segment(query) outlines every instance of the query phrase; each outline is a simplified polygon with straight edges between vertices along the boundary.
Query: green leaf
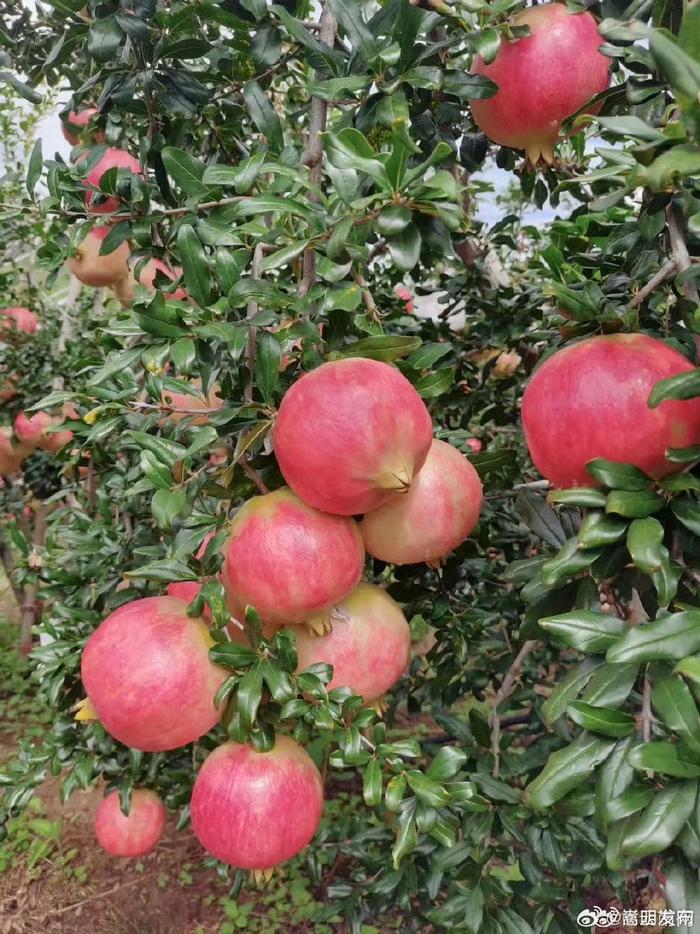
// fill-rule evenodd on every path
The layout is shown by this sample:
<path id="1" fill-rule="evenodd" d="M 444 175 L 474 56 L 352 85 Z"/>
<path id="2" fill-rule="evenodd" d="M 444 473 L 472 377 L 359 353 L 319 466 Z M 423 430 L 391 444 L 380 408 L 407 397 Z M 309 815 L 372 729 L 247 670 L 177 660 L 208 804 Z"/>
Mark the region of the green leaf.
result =
<path id="1" fill-rule="evenodd" d="M 397 267 L 404 270 L 410 270 L 416 265 L 420 257 L 421 245 L 421 236 L 417 225 L 409 225 L 404 228 L 401 233 L 388 238 L 388 245 L 392 260 Z"/>
<path id="2" fill-rule="evenodd" d="M 660 718 L 669 729 L 683 739 L 691 749 L 700 751 L 700 718 L 694 698 L 683 680 L 676 675 L 665 673 L 658 677 L 654 674 L 651 696 L 652 706 Z"/>
<path id="3" fill-rule="evenodd" d="M 310 241 L 308 240 L 300 240 L 287 245 L 267 255 L 263 260 L 260 266 L 262 272 L 268 271 L 272 269 L 277 269 L 289 264 L 306 249 Z"/>
<path id="4" fill-rule="evenodd" d="M 405 775 L 399 774 L 392 777 L 387 784 L 385 795 L 385 806 L 390 811 L 397 811 L 403 799 L 407 785 Z"/>
<path id="5" fill-rule="evenodd" d="M 412 211 L 404 205 L 398 204 L 391 204 L 383 207 L 377 219 L 377 229 L 382 235 L 390 237 L 402 232 L 410 224 L 412 217 Z"/>
<path id="6" fill-rule="evenodd" d="M 586 466 L 587 472 L 603 485 L 613 490 L 640 491 L 648 489 L 652 482 L 650 478 L 635 466 L 606 460 L 598 457 L 588 462 Z"/>
<path id="7" fill-rule="evenodd" d="M 639 858 L 663 851 L 672 843 L 683 827 L 693 810 L 697 793 L 697 782 L 677 782 L 669 785 L 657 793 L 651 802 L 638 817 L 633 820 L 624 836 L 621 847 L 623 854 Z"/>
<path id="8" fill-rule="evenodd" d="M 207 185 L 202 182 L 205 169 L 204 163 L 200 160 L 195 158 L 185 151 L 168 146 L 162 150 L 161 154 L 166 170 L 179 188 L 189 197 L 203 194 L 209 190 Z"/>
<path id="9" fill-rule="evenodd" d="M 203 306 L 208 305 L 211 295 L 211 274 L 204 249 L 193 227 L 188 224 L 184 224 L 178 229 L 177 244 L 183 267 L 185 285 L 191 297 L 199 304 Z"/>
<path id="10" fill-rule="evenodd" d="M 424 344 L 412 353 L 407 360 L 408 365 L 417 370 L 428 369 L 433 367 L 436 362 L 446 355 L 452 352 L 452 346 L 446 342 L 444 343 L 432 343 Z"/>
<path id="11" fill-rule="evenodd" d="M 93 387 L 98 386 L 125 370 L 130 368 L 141 356 L 143 349 L 139 347 L 126 351 L 122 350 L 114 351 L 108 355 L 104 364 L 91 377 L 88 384 Z"/>
<path id="12" fill-rule="evenodd" d="M 442 782 L 447 781 L 455 777 L 464 765 L 467 759 L 467 754 L 460 749 L 452 746 L 443 746 L 434 757 L 426 773 L 429 778 Z"/>
<path id="13" fill-rule="evenodd" d="M 259 334 L 257 338 L 256 365 L 256 383 L 265 401 L 269 403 L 278 380 L 282 352 L 280 343 L 274 334 L 266 331 Z"/>
<path id="14" fill-rule="evenodd" d="M 369 807 L 375 807 L 381 803 L 382 795 L 382 772 L 381 763 L 374 757 L 372 757 L 365 768 L 363 779 L 363 796 L 365 804 Z"/>
<path id="15" fill-rule="evenodd" d="M 551 491 L 546 498 L 549 503 L 570 506 L 596 509 L 605 507 L 607 500 L 606 495 L 597 489 L 582 487 L 568 489 Z"/>
<path id="16" fill-rule="evenodd" d="M 641 811 L 650 803 L 654 796 L 655 792 L 654 788 L 647 786 L 628 789 L 612 800 L 607 801 L 604 807 L 604 816 L 607 823 L 614 823 Z"/>
<path id="17" fill-rule="evenodd" d="M 558 682 L 551 694 L 542 706 L 542 718 L 547 726 L 552 726 L 558 718 L 564 714 L 571 701 L 574 700 L 603 664 L 601 660 L 594 658 L 586 658 L 579 664 L 570 669 L 564 678 Z"/>
<path id="18" fill-rule="evenodd" d="M 418 844 L 418 838 L 416 829 L 415 814 L 415 805 L 407 807 L 401 811 L 397 820 L 397 833 L 396 840 L 392 849 L 392 857 L 394 868 L 397 869 L 403 859 L 415 849 Z"/>
<path id="19" fill-rule="evenodd" d="M 627 518 L 643 518 L 663 508 L 665 499 L 652 491 L 633 491 L 614 490 L 608 494 L 606 512 L 619 514 Z"/>
<path id="20" fill-rule="evenodd" d="M 670 742 L 650 742 L 634 747 L 628 755 L 628 763 L 638 770 L 658 772 L 665 775 L 682 778 L 695 778 L 700 777 L 700 764 L 684 758 L 678 746 Z"/>
<path id="21" fill-rule="evenodd" d="M 198 576 L 194 573 L 187 563 L 172 558 L 168 558 L 145 565 L 133 570 L 124 572 L 124 576 L 129 579 L 139 579 L 155 581 L 162 583 L 168 583 L 192 580 L 198 580 Z"/>
<path id="22" fill-rule="evenodd" d="M 282 126 L 280 120 L 269 99 L 259 84 L 255 81 L 250 81 L 244 86 L 243 94 L 246 107 L 253 121 L 260 132 L 266 137 L 273 152 L 280 152 L 284 145 Z"/>
<path id="23" fill-rule="evenodd" d="M 26 188 L 30 195 L 34 195 L 34 190 L 43 170 L 43 162 L 42 141 L 39 137 L 35 142 L 30 155 L 27 172 L 26 181 Z"/>
<path id="24" fill-rule="evenodd" d="M 515 508 L 525 523 L 539 538 L 558 549 L 565 543 L 567 537 L 562 525 L 561 519 L 557 512 L 550 507 L 542 496 L 537 495 L 533 490 L 524 489 L 519 491 L 515 501 Z M 572 539 L 574 550 L 576 547 L 576 540 Z"/>
<path id="25" fill-rule="evenodd" d="M 662 562 L 660 547 L 664 537 L 664 529 L 659 521 L 650 517 L 635 520 L 630 524 L 627 537 L 627 548 L 636 567 L 644 573 L 650 574 L 659 569 Z"/>
<path id="26" fill-rule="evenodd" d="M 634 662 L 623 664 L 605 664 L 595 672 L 581 698 L 585 702 L 594 706 L 602 706 L 617 707 L 625 701 L 634 686 L 639 670 L 639 664 Z"/>
<path id="27" fill-rule="evenodd" d="M 608 803 L 623 793 L 630 785 L 634 779 L 635 771 L 626 759 L 630 750 L 638 742 L 635 737 L 631 736 L 618 742 L 598 772 L 596 780 L 595 795 L 595 806 L 596 820 L 599 826 L 603 828 L 610 822 L 606 810 Z"/>
<path id="28" fill-rule="evenodd" d="M 662 617 L 655 621 L 629 628 L 625 635 L 609 648 L 606 655 L 607 661 L 615 663 L 657 661 L 676 661 L 700 649 L 700 610 L 689 610 Z"/>
<path id="29" fill-rule="evenodd" d="M 406 773 L 407 780 L 411 789 L 421 801 L 433 807 L 443 807 L 450 803 L 450 795 L 441 784 L 418 771 L 411 770 Z"/>
<path id="30" fill-rule="evenodd" d="M 250 667 L 258 658 L 258 654 L 256 650 L 251 647 L 235 642 L 220 642 L 214 644 L 209 651 L 210 658 L 217 664 L 221 665 L 232 671 L 239 671 Z"/>
<path id="31" fill-rule="evenodd" d="M 673 513 L 683 526 L 695 535 L 700 536 L 700 504 L 696 500 L 686 499 L 677 499 L 671 503 L 671 509 Z"/>
<path id="32" fill-rule="evenodd" d="M 551 754 L 542 772 L 526 787 L 523 800 L 525 804 L 535 810 L 545 809 L 588 780 L 598 765 L 605 761 L 616 744 L 610 740 L 605 740 L 583 733 L 572 744 Z"/>
<path id="33" fill-rule="evenodd" d="M 694 655 L 681 659 L 674 668 L 674 672 L 681 674 L 695 683 L 700 685 L 700 656 Z"/>
<path id="34" fill-rule="evenodd" d="M 175 520 L 183 518 L 188 512 L 188 504 L 186 492 L 179 490 L 173 491 L 159 488 L 154 495 L 151 502 L 151 510 L 158 526 L 163 529 L 172 527 Z"/>
<path id="35" fill-rule="evenodd" d="M 240 681 L 236 696 L 236 706 L 242 729 L 247 731 L 251 729 L 256 719 L 258 708 L 262 698 L 263 682 L 263 668 L 261 663 L 249 669 Z"/>
<path id="36" fill-rule="evenodd" d="M 662 380 L 656 383 L 648 399 L 649 408 L 656 408 L 663 402 L 667 400 L 685 400 L 695 398 L 700 395 L 700 369 L 696 368 Z"/>
<path id="37" fill-rule="evenodd" d="M 344 348 L 342 353 L 343 357 L 364 357 L 382 361 L 389 361 L 410 355 L 417 351 L 421 343 L 420 338 L 415 336 L 383 335 L 358 340 Z"/>
<path id="38" fill-rule="evenodd" d="M 329 7 L 337 19 L 350 42 L 353 49 L 357 51 L 367 64 L 371 64 L 378 55 L 380 50 L 379 40 L 374 37 L 370 28 L 364 21 L 362 16 L 363 6 L 354 0 L 329 0 Z"/>
<path id="39" fill-rule="evenodd" d="M 454 382 L 455 368 L 451 366 L 430 372 L 419 378 L 414 387 L 422 398 L 436 398 L 449 390 Z"/>
<path id="40" fill-rule="evenodd" d="M 591 511 L 584 519 L 579 529 L 577 536 L 579 547 L 584 549 L 591 548 L 596 548 L 615 543 L 623 537 L 627 529 L 627 523 L 612 519 L 598 511 Z"/>
<path id="41" fill-rule="evenodd" d="M 587 653 L 604 652 L 611 646 L 617 643 L 621 635 L 629 628 L 627 623 L 612 615 L 585 610 L 574 610 L 569 612 L 541 619 L 538 624 L 546 631 L 554 634 L 558 640 L 571 647 Z"/>
<path id="42" fill-rule="evenodd" d="M 88 33 L 87 51 L 90 56 L 98 62 L 107 62 L 113 57 L 120 46 L 124 35 L 114 16 L 110 15 L 93 20 Z"/>
<path id="43" fill-rule="evenodd" d="M 613 709 L 594 706 L 580 701 L 576 701 L 569 705 L 567 711 L 572 720 L 585 729 L 608 736 L 620 738 L 630 735 L 635 730 L 635 719 L 630 715 Z"/>

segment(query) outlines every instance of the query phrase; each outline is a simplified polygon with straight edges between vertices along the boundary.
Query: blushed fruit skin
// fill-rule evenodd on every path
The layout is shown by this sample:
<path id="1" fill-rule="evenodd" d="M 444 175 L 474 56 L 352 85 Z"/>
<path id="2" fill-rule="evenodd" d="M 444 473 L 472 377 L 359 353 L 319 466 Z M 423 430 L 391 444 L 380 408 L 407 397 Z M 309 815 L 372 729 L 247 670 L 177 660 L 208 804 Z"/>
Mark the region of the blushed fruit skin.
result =
<path id="1" fill-rule="evenodd" d="M 665 449 L 683 447 L 700 442 L 700 400 L 666 401 L 654 409 L 648 408 L 647 401 L 654 386 L 661 379 L 694 370 L 693 366 L 684 356 L 661 341 L 642 334 L 618 334 L 591 338 L 558 351 L 544 362 L 530 379 L 523 396 L 522 419 L 526 442 L 532 459 L 539 472 L 556 487 L 563 488 L 580 485 L 596 485 L 585 464 L 595 458 L 634 464 L 652 477 L 659 478 L 683 468 L 666 460 Z"/>
<path id="2" fill-rule="evenodd" d="M 197 395 L 176 392 L 169 389 L 164 390 L 161 401 L 166 408 L 190 410 L 222 409 L 225 400 L 219 395 L 219 386 L 215 384 L 210 390 L 208 396 L 204 396 L 201 390 L 201 381 L 197 380 L 193 385 L 200 390 Z M 189 411 L 167 411 L 165 415 L 166 419 L 178 423 L 187 419 L 190 426 L 200 426 L 209 424 L 210 415 L 206 411 L 201 415 L 196 415 Z"/>
<path id="3" fill-rule="evenodd" d="M 50 432 L 51 429 L 63 423 L 63 417 L 59 416 L 55 417 L 46 412 L 40 411 L 31 416 L 27 416 L 23 411 L 16 416 L 14 423 L 14 432 L 20 443 L 30 450 L 40 448 L 51 453 L 56 453 L 73 440 L 73 432 L 69 430 L 58 432 Z"/>
<path id="4" fill-rule="evenodd" d="M 86 180 L 87 185 L 99 189 L 100 182 L 105 173 L 114 167 L 127 169 L 136 175 L 142 175 L 141 167 L 139 161 L 126 151 L 114 148 L 107 148 L 96 164 L 87 175 Z M 95 199 L 100 196 L 94 190 L 87 190 L 85 197 L 86 205 L 89 211 L 94 214 L 105 214 L 117 211 L 122 203 L 117 197 L 107 197 L 100 204 L 95 204 Z"/>
<path id="5" fill-rule="evenodd" d="M 31 454 L 33 449 L 27 445 L 14 443 L 12 428 L 4 426 L 0 430 L 0 476 L 10 477 L 19 472 L 23 460 Z"/>
<path id="6" fill-rule="evenodd" d="M 83 134 L 93 118 L 99 114 L 97 108 L 91 107 L 76 111 L 70 111 L 65 119 L 61 121 L 61 129 L 64 137 L 71 145 L 75 145 L 80 141 Z M 97 143 L 104 142 L 105 136 L 101 131 L 93 132 L 92 138 Z"/>
<path id="7" fill-rule="evenodd" d="M 232 615 L 242 620 L 247 605 L 253 606 L 265 622 L 274 624 L 299 623 L 327 611 L 336 603 L 346 597 L 359 581 L 364 564 L 364 550 L 356 522 L 349 518 L 322 513 L 308 505 L 286 487 L 252 499 L 243 504 L 231 523 L 229 537 L 223 548 L 224 561 L 220 574 Z"/>
<path id="8" fill-rule="evenodd" d="M 0 309 L 0 340 L 4 339 L 5 335 L 1 332 L 10 332 L 14 330 L 30 335 L 37 333 L 40 329 L 40 325 L 38 317 L 28 309 L 23 307 L 8 307 L 10 308 Z"/>
<path id="9" fill-rule="evenodd" d="M 331 633 L 318 637 L 305 627 L 288 627 L 295 635 L 298 659 L 297 672 L 322 661 L 333 665 L 333 677 L 327 688 L 349 687 L 369 704 L 377 700 L 397 683 L 410 662 L 411 640 L 409 625 L 399 605 L 382 588 L 366 583 L 360 583 L 350 595 L 338 605 L 331 616 L 332 628 Z"/>
<path id="10" fill-rule="evenodd" d="M 446 442 L 434 440 L 425 463 L 405 496 L 396 497 L 364 517 L 360 527 L 366 550 L 376 558 L 398 565 L 425 562 L 437 562 L 461 544 L 477 524 L 483 503 L 483 489 L 478 474 L 467 458 L 458 450 Z"/>
<path id="11" fill-rule="evenodd" d="M 304 749 L 288 736 L 278 734 L 271 752 L 257 752 L 250 746 L 229 742 L 215 749 L 204 762 L 195 781 L 190 807 L 193 830 L 201 845 L 218 859 L 236 868 L 259 870 L 270 869 L 288 860 L 307 846 L 318 829 L 323 809 L 323 785 L 318 769 Z"/>
<path id="12" fill-rule="evenodd" d="M 553 147 L 559 136 L 562 122 L 610 84 L 609 60 L 598 50 L 603 41 L 594 18 L 589 12 L 571 14 L 563 3 L 549 3 L 528 8 L 514 18 L 514 25 L 529 25 L 531 35 L 511 42 L 503 41 L 494 61 L 487 66 L 479 55 L 474 62 L 473 73 L 485 75 L 498 85 L 499 91 L 491 98 L 471 101 L 471 111 L 476 124 L 490 139 L 498 144 L 525 150 L 531 163 L 536 164 L 540 157 L 550 164 L 553 160 Z M 600 108 L 593 107 L 587 112 L 594 113 Z"/>
<path id="13" fill-rule="evenodd" d="M 160 596 L 140 599 L 124 605 L 107 617 L 89 638 L 82 655 L 81 671 L 84 687 L 101 723 L 113 737 L 127 746 L 144 751 L 164 751 L 174 749 L 194 741 L 215 726 L 221 714 L 214 706 L 214 696 L 226 677 L 226 672 L 211 662 L 208 654 L 212 641 L 204 621 L 186 616 L 187 604 L 173 597 Z"/>
<path id="14" fill-rule="evenodd" d="M 119 793 L 115 790 L 105 797 L 98 806 L 94 818 L 94 829 L 97 841 L 101 848 L 111 855 L 117 857 L 139 857 L 145 855 L 155 848 L 161 838 L 166 822 L 167 812 L 165 807 L 157 794 L 149 789 L 135 789 L 132 793 L 128 817 L 121 811 Z"/>
<path id="15" fill-rule="evenodd" d="M 286 393 L 280 406 L 273 432 L 274 449 L 280 469 L 287 483 L 304 501 L 320 510 L 341 515 L 357 515 L 375 509 L 393 495 L 406 489 L 426 458 L 432 439 L 432 422 L 425 404 L 408 380 L 395 367 L 362 357 L 326 363 L 301 377 Z"/>
<path id="16" fill-rule="evenodd" d="M 93 227 L 78 247 L 76 255 L 68 260 L 68 266 L 72 274 L 83 284 L 94 287 L 102 287 L 114 285 L 124 278 L 129 272 L 128 262 L 130 251 L 128 243 L 124 242 L 111 252 L 100 256 L 100 250 L 103 242 L 110 231 L 110 226 Z"/>
<path id="17" fill-rule="evenodd" d="M 139 283 L 152 291 L 156 290 L 155 280 L 158 273 L 163 275 L 172 281 L 181 276 L 183 272 L 181 268 L 172 269 L 159 259 L 153 257 L 144 267 L 137 278 Z M 167 293 L 167 298 L 173 300 L 185 300 L 189 297 L 186 288 L 179 287 L 173 291 Z"/>

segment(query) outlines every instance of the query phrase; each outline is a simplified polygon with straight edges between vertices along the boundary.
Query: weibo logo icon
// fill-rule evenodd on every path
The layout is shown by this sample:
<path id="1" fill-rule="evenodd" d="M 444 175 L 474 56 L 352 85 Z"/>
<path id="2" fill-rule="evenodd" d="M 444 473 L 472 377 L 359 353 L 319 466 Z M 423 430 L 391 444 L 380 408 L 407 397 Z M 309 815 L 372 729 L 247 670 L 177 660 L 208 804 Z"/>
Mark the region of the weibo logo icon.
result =
<path id="1" fill-rule="evenodd" d="M 594 928 L 592 927 L 604 928 L 611 927 L 620 923 L 621 919 L 621 914 L 617 908 L 613 907 L 607 909 L 594 906 L 595 907 L 585 909 L 578 914 L 577 921 L 578 925 L 585 928 Z"/>

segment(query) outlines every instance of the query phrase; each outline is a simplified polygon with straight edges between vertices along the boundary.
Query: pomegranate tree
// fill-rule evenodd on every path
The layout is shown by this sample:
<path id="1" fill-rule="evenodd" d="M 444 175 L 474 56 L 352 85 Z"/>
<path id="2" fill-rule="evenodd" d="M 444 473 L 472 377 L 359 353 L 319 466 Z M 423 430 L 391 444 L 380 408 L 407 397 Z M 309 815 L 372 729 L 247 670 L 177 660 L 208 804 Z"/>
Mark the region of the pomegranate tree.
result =
<path id="1" fill-rule="evenodd" d="M 243 505 L 231 523 L 229 537 L 223 549 L 224 560 L 221 575 L 231 611 L 236 618 L 242 619 L 247 605 L 253 606 L 265 622 L 278 624 L 303 622 L 316 615 L 327 613 L 333 605 L 344 598 L 358 582 L 363 569 L 364 549 L 356 523 L 350 518 L 323 513 L 306 504 L 288 488 L 282 488 L 271 493 L 253 498 Z"/>
<path id="2" fill-rule="evenodd" d="M 193 830 L 203 847 L 218 859 L 240 869 L 268 870 L 288 860 L 310 843 L 319 825 L 323 808 L 323 786 L 320 773 L 306 751 L 288 736 L 278 734 L 273 750 L 260 753 L 250 746 L 231 742 L 218 747 L 207 757 L 195 780 L 190 806 Z"/>
<path id="3" fill-rule="evenodd" d="M 306 627 L 291 627 L 295 635 L 299 671 L 318 663 L 330 663 L 333 667 L 333 677 L 327 686 L 329 690 L 336 687 L 349 687 L 368 704 L 378 701 L 400 678 L 410 662 L 411 640 L 410 629 L 401 608 L 383 589 L 368 583 L 360 583 L 351 594 L 333 609 L 331 616 L 332 629 L 327 635 L 317 636 Z"/>
<path id="4" fill-rule="evenodd" d="M 135 857 L 144 856 L 155 848 L 161 837 L 165 827 L 167 814 L 166 809 L 158 795 L 149 789 L 137 788 L 132 791 L 128 816 L 121 809 L 119 792 L 114 791 L 107 795 L 97 807 L 94 818 L 94 829 L 97 841 L 101 848 L 111 855 L 117 857 Z"/>
<path id="5" fill-rule="evenodd" d="M 75 256 L 69 259 L 68 264 L 71 273 L 83 284 L 94 287 L 113 286 L 129 274 L 128 261 L 130 250 L 128 243 L 123 242 L 114 250 L 105 254 L 100 253 L 103 243 L 111 228 L 108 226 L 92 227 L 78 247 Z"/>
<path id="6" fill-rule="evenodd" d="M 326 363 L 304 375 L 288 390 L 281 403 L 274 429 L 274 449 L 280 469 L 289 486 L 307 503 L 327 512 L 343 515 L 356 515 L 375 509 L 393 495 L 407 491 L 426 458 L 432 439 L 432 422 L 426 406 L 409 381 L 395 367 L 363 357 Z"/>
<path id="7" fill-rule="evenodd" d="M 212 728 L 219 720 L 220 712 L 214 707 L 214 698 L 227 673 L 211 662 L 208 654 L 212 640 L 204 620 L 187 617 L 187 603 L 174 597 L 162 596 L 139 599 L 122 606 L 107 617 L 88 639 L 81 659 L 81 674 L 89 703 L 77 714 L 80 719 L 88 719 L 94 714 L 110 734 L 124 744 L 143 751 L 162 751 L 177 748 L 195 740 Z"/>
<path id="8" fill-rule="evenodd" d="M 365 516 L 360 526 L 367 551 L 378 559 L 400 565 L 421 562 L 436 563 L 465 540 L 477 523 L 483 501 L 482 485 L 477 472 L 465 456 L 448 443 L 434 439 L 427 458 L 407 495 L 395 498 Z"/>
<path id="9" fill-rule="evenodd" d="M 103 177 L 111 168 L 125 169 L 136 175 L 142 175 L 140 162 L 123 149 L 107 148 L 87 174 L 85 181 L 88 190 L 85 196 L 86 205 L 92 214 L 104 214 L 116 212 L 122 203 L 118 197 L 109 196 L 105 197 L 98 190 Z"/>
<path id="10" fill-rule="evenodd" d="M 700 400 L 666 401 L 654 409 L 649 408 L 648 399 L 652 389 L 659 380 L 693 370 L 693 366 L 683 355 L 660 340 L 641 334 L 618 334 L 590 338 L 560 350 L 547 359 L 532 376 L 523 395 L 522 419 L 526 442 L 533 461 L 540 473 L 558 487 L 594 484 L 585 466 L 594 457 L 633 464 L 653 477 L 658 478 L 681 469 L 682 465 L 669 462 L 666 449 L 683 447 L 700 442 Z"/>
<path id="11" fill-rule="evenodd" d="M 501 145 L 525 150 L 529 161 L 534 165 L 541 159 L 548 164 L 554 162 L 553 148 L 559 136 L 563 121 L 582 107 L 590 98 L 609 87 L 609 61 L 598 49 L 602 42 L 594 17 L 589 12 L 573 13 L 562 3 L 548 3 L 527 8 L 514 18 L 514 25 L 530 27 L 530 35 L 511 42 L 503 41 L 493 62 L 486 64 L 480 56 L 475 59 L 473 73 L 485 75 L 498 85 L 498 92 L 491 98 L 471 101 L 472 116 L 479 127 L 491 140 Z M 592 107 L 589 112 L 594 113 L 598 108 Z"/>

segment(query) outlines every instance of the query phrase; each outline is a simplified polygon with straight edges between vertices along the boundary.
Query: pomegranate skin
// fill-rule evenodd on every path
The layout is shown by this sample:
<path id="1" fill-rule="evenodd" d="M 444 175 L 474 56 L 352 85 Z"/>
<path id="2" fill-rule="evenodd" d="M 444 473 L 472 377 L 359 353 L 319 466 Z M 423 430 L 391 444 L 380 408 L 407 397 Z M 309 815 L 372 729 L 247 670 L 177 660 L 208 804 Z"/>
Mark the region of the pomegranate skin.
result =
<path id="1" fill-rule="evenodd" d="M 77 111 L 70 111 L 65 120 L 61 120 L 61 128 L 64 138 L 72 145 L 79 143 L 84 132 L 88 127 L 93 118 L 100 113 L 94 106 Z M 104 142 L 105 136 L 103 132 L 99 131 L 95 131 L 92 135 L 93 140 L 97 143 Z"/>
<path id="2" fill-rule="evenodd" d="M 559 136 L 562 122 L 586 103 L 589 99 L 609 86 L 609 60 L 599 50 L 602 40 L 594 18 L 589 12 L 571 14 L 563 3 L 549 3 L 528 8 L 514 18 L 514 25 L 528 25 L 532 35 L 510 42 L 503 42 L 493 62 L 487 66 L 479 56 L 474 62 L 473 73 L 487 76 L 499 86 L 498 92 L 491 98 L 471 101 L 472 115 L 479 128 L 492 140 L 498 144 L 524 150 L 533 166 L 541 158 L 550 165 L 554 159 L 553 148 Z M 587 112 L 596 113 L 599 107 L 593 107 Z"/>
<path id="3" fill-rule="evenodd" d="M 114 148 L 107 148 L 96 164 L 87 175 L 86 182 L 91 189 L 86 192 L 85 199 L 87 208 L 94 214 L 101 214 L 112 213 L 118 210 L 122 203 L 118 197 L 107 197 L 100 204 L 94 204 L 95 198 L 101 196 L 91 188 L 99 188 L 100 182 L 105 173 L 114 167 L 127 169 L 135 175 L 143 176 L 139 161 L 126 151 Z"/>
<path id="4" fill-rule="evenodd" d="M 652 477 L 659 478 L 683 468 L 666 460 L 665 449 L 691 445 L 700 441 L 700 400 L 666 401 L 653 410 L 646 402 L 652 389 L 659 380 L 695 369 L 685 357 L 661 341 L 642 334 L 617 334 L 590 338 L 558 351 L 544 362 L 530 379 L 523 396 L 522 419 L 526 442 L 532 459 L 539 472 L 556 487 L 564 488 L 579 485 L 596 485 L 585 464 L 595 457 L 634 464 Z"/>
<path id="5" fill-rule="evenodd" d="M 40 325 L 38 317 L 28 309 L 23 307 L 8 307 L 10 308 L 0 309 L 0 332 L 16 330 L 27 335 L 31 335 L 37 333 L 40 329 Z"/>
<path id="6" fill-rule="evenodd" d="M 273 441 L 278 464 L 287 483 L 307 503 L 326 512 L 342 515 L 357 515 L 375 509 L 393 495 L 407 490 L 425 460 L 432 441 L 432 422 L 427 408 L 409 381 L 395 368 L 385 363 L 363 358 L 353 358 L 326 363 L 301 377 L 287 392 L 281 403 L 274 428 Z"/>
<path id="7" fill-rule="evenodd" d="M 111 855 L 117 857 L 139 857 L 145 855 L 155 848 L 161 837 L 165 826 L 167 814 L 165 807 L 157 794 L 147 789 L 136 789 L 132 792 L 130 808 L 128 816 L 121 811 L 119 793 L 114 791 L 104 798 L 97 807 L 94 819 L 94 829 L 97 841 L 101 848 Z"/>
<path id="8" fill-rule="evenodd" d="M 18 473 L 24 459 L 32 453 L 33 449 L 27 445 L 14 443 L 12 429 L 8 427 L 4 426 L 0 428 L 0 476 L 10 477 Z"/>
<path id="9" fill-rule="evenodd" d="M 216 748 L 205 761 L 195 781 L 190 807 L 193 830 L 201 845 L 219 860 L 239 869 L 267 870 L 285 862 L 306 847 L 318 829 L 323 809 L 323 785 L 318 769 L 303 748 L 289 737 L 278 734 L 274 748 L 269 752 L 257 752 L 251 746 L 230 742 Z"/>
<path id="10" fill-rule="evenodd" d="M 103 241 L 111 229 L 107 226 L 92 228 L 78 247 L 76 255 L 68 260 L 68 265 L 71 272 L 81 283 L 94 287 L 101 287 L 113 285 L 122 280 L 129 272 L 128 263 L 130 252 L 129 244 L 124 242 L 109 254 L 103 255 L 99 253 Z"/>
<path id="11" fill-rule="evenodd" d="M 298 659 L 297 672 L 322 661 L 333 665 L 333 677 L 327 688 L 349 687 L 369 704 L 377 700 L 397 683 L 410 662 L 411 640 L 409 625 L 399 605 L 382 589 L 374 585 L 362 582 L 331 614 L 332 630 L 326 635 L 318 637 L 305 627 L 289 627 L 295 635 Z"/>
<path id="12" fill-rule="evenodd" d="M 477 524 L 483 501 L 483 489 L 478 474 L 468 459 L 447 442 L 434 440 L 425 463 L 407 494 L 393 499 L 367 515 L 359 525 L 367 551 L 376 558 L 398 565 L 425 562 L 438 562 L 464 541 Z"/>
<path id="13" fill-rule="evenodd" d="M 364 549 L 357 525 L 351 518 L 331 515 L 314 510 L 287 488 L 253 498 L 243 505 L 231 523 L 229 537 L 223 549 L 224 560 L 221 576 L 232 615 L 242 620 L 247 605 L 254 606 L 264 622 L 278 625 L 303 622 L 314 616 L 328 612 L 333 605 L 348 595 L 360 579 L 364 561 Z"/>
<path id="14" fill-rule="evenodd" d="M 204 620 L 186 617 L 187 603 L 171 597 L 161 596 L 140 599 L 120 607 L 104 620 L 87 641 L 81 660 L 81 673 L 86 692 L 99 720 L 113 737 L 127 746 L 144 751 L 164 751 L 174 749 L 194 741 L 215 726 L 221 716 L 213 704 L 215 693 L 226 678 L 226 672 L 211 662 L 208 654 L 212 641 Z"/>
<path id="15" fill-rule="evenodd" d="M 161 401 L 166 410 L 166 419 L 178 424 L 187 418 L 189 426 L 197 426 L 208 425 L 210 418 L 210 414 L 204 410 L 213 409 L 220 410 L 224 405 L 224 400 L 219 394 L 219 386 L 214 384 L 206 397 L 203 393 L 201 387 L 201 380 L 195 380 L 193 384 L 199 391 L 197 395 L 176 392 L 169 389 L 164 390 Z M 193 410 L 203 410 L 202 415 L 195 415 Z"/>

